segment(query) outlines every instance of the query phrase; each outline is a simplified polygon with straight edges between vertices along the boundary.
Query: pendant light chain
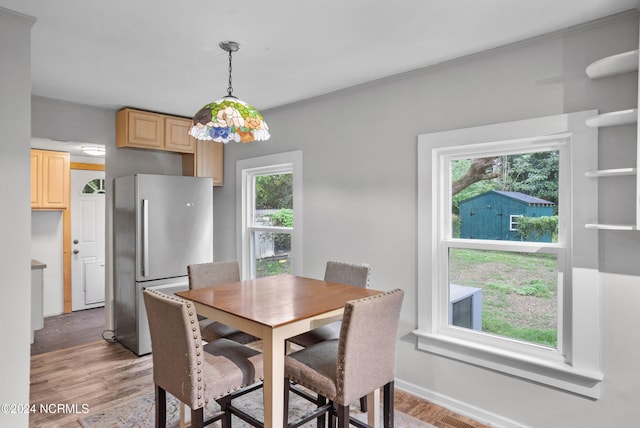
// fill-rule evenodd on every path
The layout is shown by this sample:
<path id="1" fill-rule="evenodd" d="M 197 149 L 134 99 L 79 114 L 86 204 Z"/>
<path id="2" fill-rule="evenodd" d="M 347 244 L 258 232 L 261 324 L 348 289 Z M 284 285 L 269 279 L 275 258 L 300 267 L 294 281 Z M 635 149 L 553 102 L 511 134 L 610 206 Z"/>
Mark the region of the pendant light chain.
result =
<path id="1" fill-rule="evenodd" d="M 233 96 L 232 94 L 233 90 L 232 85 L 232 52 L 233 51 L 229 50 L 229 65 L 228 69 L 229 73 L 228 83 L 229 85 L 227 90 L 228 92 L 228 96 Z"/>

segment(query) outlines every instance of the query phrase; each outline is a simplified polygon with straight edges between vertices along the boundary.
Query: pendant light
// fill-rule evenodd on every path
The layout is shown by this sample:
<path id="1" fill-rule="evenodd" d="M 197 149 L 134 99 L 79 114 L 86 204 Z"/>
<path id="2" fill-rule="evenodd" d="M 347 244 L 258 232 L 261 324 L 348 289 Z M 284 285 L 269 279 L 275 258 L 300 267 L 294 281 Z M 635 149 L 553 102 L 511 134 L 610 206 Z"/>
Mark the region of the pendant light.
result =
<path id="1" fill-rule="evenodd" d="M 231 41 L 222 41 L 219 45 L 223 50 L 228 52 L 229 72 L 227 95 L 205 106 L 197 112 L 193 119 L 193 125 L 189 134 L 198 140 L 211 140 L 224 143 L 234 141 L 243 143 L 268 140 L 270 136 L 268 126 L 264 120 L 262 114 L 252 106 L 234 96 L 232 85 L 232 53 L 238 51 L 239 43 Z"/>

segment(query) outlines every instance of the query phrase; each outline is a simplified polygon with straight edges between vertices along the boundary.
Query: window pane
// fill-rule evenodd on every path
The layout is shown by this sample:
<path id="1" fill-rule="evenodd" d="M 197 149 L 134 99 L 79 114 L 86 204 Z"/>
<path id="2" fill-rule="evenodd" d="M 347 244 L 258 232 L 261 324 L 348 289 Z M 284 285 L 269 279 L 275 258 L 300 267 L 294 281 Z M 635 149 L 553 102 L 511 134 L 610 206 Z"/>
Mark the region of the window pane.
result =
<path id="1" fill-rule="evenodd" d="M 254 214 L 253 223 L 255 226 L 268 225 L 276 226 L 293 227 L 293 193 L 292 180 L 293 174 L 289 173 L 282 174 L 264 175 L 255 176 L 255 183 Z"/>
<path id="2" fill-rule="evenodd" d="M 255 256 L 256 278 L 283 274 L 292 273 L 291 266 L 291 235 L 287 233 L 265 232 L 257 231 L 253 233 L 254 252 Z"/>
<path id="3" fill-rule="evenodd" d="M 450 248 L 449 253 L 449 325 L 473 329 L 495 335 L 557 348 L 557 307 L 558 279 L 557 256 L 553 254 L 539 254 Z"/>
<path id="4" fill-rule="evenodd" d="M 559 155 L 557 151 L 542 151 L 531 153 L 524 153 L 452 160 L 450 165 L 452 198 L 452 234 L 453 238 L 520 241 L 557 242 L 558 170 Z"/>

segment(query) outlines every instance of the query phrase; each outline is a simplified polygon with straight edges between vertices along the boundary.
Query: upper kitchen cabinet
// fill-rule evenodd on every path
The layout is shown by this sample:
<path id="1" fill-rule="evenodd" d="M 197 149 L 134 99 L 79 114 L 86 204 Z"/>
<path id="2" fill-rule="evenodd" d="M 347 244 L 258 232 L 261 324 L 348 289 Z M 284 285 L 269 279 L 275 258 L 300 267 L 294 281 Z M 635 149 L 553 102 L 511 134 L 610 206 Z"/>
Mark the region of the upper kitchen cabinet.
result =
<path id="1" fill-rule="evenodd" d="M 207 177 L 212 177 L 214 186 L 223 186 L 223 173 L 224 143 L 207 140 L 198 140 L 196 143 L 196 150 L 195 154 L 182 154 L 182 171 L 184 176 Z"/>
<path id="2" fill-rule="evenodd" d="M 31 149 L 31 203 L 32 209 L 68 209 L 69 201 L 70 169 L 70 153 Z"/>
<path id="3" fill-rule="evenodd" d="M 116 146 L 160 150 L 181 153 L 195 153 L 195 138 L 188 136 L 191 120 L 189 119 L 125 108 L 116 113 Z"/>

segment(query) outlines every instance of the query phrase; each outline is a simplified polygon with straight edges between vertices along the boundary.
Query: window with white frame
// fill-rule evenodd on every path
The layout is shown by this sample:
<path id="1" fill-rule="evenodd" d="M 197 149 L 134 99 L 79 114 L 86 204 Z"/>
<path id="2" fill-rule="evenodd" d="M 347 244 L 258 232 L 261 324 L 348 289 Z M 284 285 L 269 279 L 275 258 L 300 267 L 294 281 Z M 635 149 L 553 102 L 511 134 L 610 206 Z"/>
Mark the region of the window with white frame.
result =
<path id="1" fill-rule="evenodd" d="M 301 260 L 301 226 L 302 222 L 301 203 L 301 175 L 302 161 L 301 152 L 290 152 L 237 161 L 237 180 L 239 200 L 237 209 L 241 217 L 238 233 L 238 243 L 239 257 L 243 278 L 252 278 L 300 272 Z"/>
<path id="2" fill-rule="evenodd" d="M 591 397 L 598 397 L 600 380 L 598 305 L 597 233 L 584 227 L 597 214 L 597 182 L 585 177 L 585 171 L 597 169 L 597 133 L 585 126 L 585 119 L 595 112 L 590 111 L 421 135 L 418 142 L 419 198 L 419 323 L 416 332 L 420 349 L 518 376 Z M 514 198 L 520 203 L 531 202 L 530 215 L 515 216 L 509 213 Z M 553 206 L 552 211 L 540 216 L 538 205 Z"/>
<path id="3" fill-rule="evenodd" d="M 517 231 L 518 229 L 518 222 L 519 218 L 524 217 L 521 215 L 510 215 L 510 226 L 509 230 L 512 231 Z"/>

